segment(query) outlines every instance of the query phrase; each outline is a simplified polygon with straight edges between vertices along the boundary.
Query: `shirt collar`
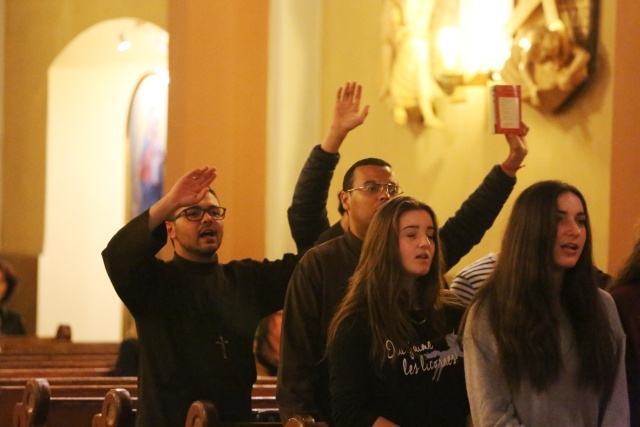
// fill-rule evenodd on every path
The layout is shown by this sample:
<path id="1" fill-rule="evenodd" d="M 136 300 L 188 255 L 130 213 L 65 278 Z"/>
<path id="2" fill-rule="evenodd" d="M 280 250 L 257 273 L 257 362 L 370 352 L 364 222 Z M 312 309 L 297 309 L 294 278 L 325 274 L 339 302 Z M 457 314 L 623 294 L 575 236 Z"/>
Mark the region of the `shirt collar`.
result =
<path id="1" fill-rule="evenodd" d="M 181 269 L 195 272 L 200 273 L 208 273 L 214 270 L 218 265 L 218 257 L 217 252 L 214 256 L 214 259 L 210 262 L 199 262 L 188 260 L 182 257 L 176 253 L 174 255 L 173 262 Z"/>

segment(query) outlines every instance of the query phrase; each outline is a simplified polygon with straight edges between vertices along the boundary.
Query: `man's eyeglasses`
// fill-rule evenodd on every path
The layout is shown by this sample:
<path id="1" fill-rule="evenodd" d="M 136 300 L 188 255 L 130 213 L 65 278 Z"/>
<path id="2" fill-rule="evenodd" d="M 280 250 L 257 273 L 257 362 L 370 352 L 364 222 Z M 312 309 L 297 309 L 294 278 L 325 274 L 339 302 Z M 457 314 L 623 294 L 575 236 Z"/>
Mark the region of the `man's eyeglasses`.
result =
<path id="1" fill-rule="evenodd" d="M 351 192 L 356 190 L 360 190 L 365 192 L 365 194 L 374 195 L 380 194 L 385 190 L 389 196 L 392 197 L 402 194 L 403 190 L 398 186 L 400 185 L 392 183 L 367 182 L 363 186 L 346 190 L 347 192 Z"/>
<path id="2" fill-rule="evenodd" d="M 205 212 L 214 220 L 221 220 L 225 218 L 226 208 L 217 206 L 212 206 L 205 209 L 196 206 L 194 207 L 190 207 L 185 209 L 176 215 L 171 221 L 174 221 L 183 215 L 190 221 L 198 221 L 202 220 Z"/>

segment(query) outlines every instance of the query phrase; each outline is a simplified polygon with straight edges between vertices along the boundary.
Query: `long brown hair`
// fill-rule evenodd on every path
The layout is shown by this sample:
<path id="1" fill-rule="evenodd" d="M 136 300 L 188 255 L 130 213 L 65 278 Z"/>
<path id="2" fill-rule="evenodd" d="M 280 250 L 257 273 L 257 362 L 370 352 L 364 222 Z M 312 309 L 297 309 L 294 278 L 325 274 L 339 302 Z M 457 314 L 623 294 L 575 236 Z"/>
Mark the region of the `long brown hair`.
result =
<path id="1" fill-rule="evenodd" d="M 416 210 L 426 211 L 432 218 L 435 230 L 434 244 L 436 248 L 429 273 L 418 279 L 418 289 L 422 297 L 422 302 L 434 339 L 444 335 L 444 318 L 441 308 L 442 304 L 440 295 L 442 290 L 440 243 L 437 234 L 438 228 L 435 214 L 429 206 L 411 197 L 399 196 L 389 200 L 379 208 L 373 218 L 366 235 L 357 268 L 349 283 L 348 291 L 330 325 L 328 331 L 328 347 L 334 338 L 339 325 L 354 313 L 361 313 L 368 319 L 372 338 L 371 359 L 379 370 L 385 362 L 385 344 L 388 339 L 398 347 L 408 351 L 411 343 L 415 343 L 418 338 L 409 317 L 410 305 L 409 298 L 401 283 L 404 272 L 402 267 L 399 249 L 399 227 L 400 219 L 404 213 Z"/>
<path id="2" fill-rule="evenodd" d="M 615 279 L 608 289 L 612 290 L 626 284 L 640 285 L 640 238 L 635 244 L 632 252 L 624 265 L 618 273 Z"/>
<path id="3" fill-rule="evenodd" d="M 563 366 L 562 356 L 559 351 L 559 332 L 560 314 L 553 310 L 554 293 L 551 279 L 554 262 L 553 250 L 557 234 L 558 197 L 567 192 L 573 193 L 581 200 L 585 214 L 586 241 L 580 257 L 575 266 L 565 271 L 560 298 L 560 304 L 572 327 L 579 363 L 579 380 L 581 384 L 602 391 L 610 387 L 615 371 L 614 340 L 605 309 L 599 298 L 592 257 L 591 228 L 585 198 L 574 186 L 558 181 L 543 181 L 526 188 L 515 202 L 502 242 L 502 248 L 495 269 L 478 293 L 472 305 L 486 306 L 490 327 L 497 341 L 499 362 L 508 383 L 517 389 L 523 380 L 528 380 L 537 391 L 544 391 L 558 378 Z M 466 321 L 473 321 L 464 316 L 461 331 Z"/>

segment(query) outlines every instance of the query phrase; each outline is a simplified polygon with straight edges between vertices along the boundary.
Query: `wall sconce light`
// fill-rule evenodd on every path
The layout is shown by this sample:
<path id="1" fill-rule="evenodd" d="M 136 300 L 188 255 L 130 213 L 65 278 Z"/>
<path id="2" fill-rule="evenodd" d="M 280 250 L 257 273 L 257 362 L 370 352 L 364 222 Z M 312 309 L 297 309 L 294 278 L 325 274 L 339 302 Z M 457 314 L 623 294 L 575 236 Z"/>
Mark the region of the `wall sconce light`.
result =
<path id="1" fill-rule="evenodd" d="M 119 41 L 117 46 L 117 50 L 121 52 L 122 52 L 126 51 L 130 49 L 132 45 L 131 41 L 126 37 L 124 31 L 121 31 L 119 37 Z"/>
<path id="2" fill-rule="evenodd" d="M 438 31 L 437 38 L 437 50 L 440 58 L 439 71 L 435 73 L 436 79 L 446 94 L 451 95 L 457 86 L 463 84 L 463 76 L 459 68 L 459 59 L 461 44 L 461 39 L 460 28 L 453 26 L 445 26 Z"/>
<path id="3" fill-rule="evenodd" d="M 451 0 L 434 16 L 435 22 L 432 35 L 435 46 L 433 54 L 433 74 L 445 93 L 459 100 L 464 98 L 463 93 L 455 89 L 460 86 L 485 85 L 502 66 L 510 54 L 510 41 L 504 33 L 503 28 L 511 13 L 510 0 Z"/>

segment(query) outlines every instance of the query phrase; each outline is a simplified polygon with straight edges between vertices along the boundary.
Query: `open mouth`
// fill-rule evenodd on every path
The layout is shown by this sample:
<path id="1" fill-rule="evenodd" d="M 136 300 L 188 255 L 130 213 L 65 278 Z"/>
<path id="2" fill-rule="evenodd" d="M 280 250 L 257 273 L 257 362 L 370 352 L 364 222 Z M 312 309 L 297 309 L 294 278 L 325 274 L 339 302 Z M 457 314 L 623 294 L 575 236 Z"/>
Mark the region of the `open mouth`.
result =
<path id="1" fill-rule="evenodd" d="M 215 237 L 217 233 L 213 230 L 209 229 L 207 229 L 200 232 L 199 236 L 202 238 L 211 238 Z"/>
<path id="2" fill-rule="evenodd" d="M 565 244 L 561 245 L 561 248 L 575 251 L 579 249 L 579 246 L 576 244 L 570 243 Z"/>

